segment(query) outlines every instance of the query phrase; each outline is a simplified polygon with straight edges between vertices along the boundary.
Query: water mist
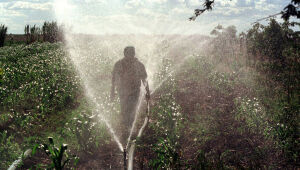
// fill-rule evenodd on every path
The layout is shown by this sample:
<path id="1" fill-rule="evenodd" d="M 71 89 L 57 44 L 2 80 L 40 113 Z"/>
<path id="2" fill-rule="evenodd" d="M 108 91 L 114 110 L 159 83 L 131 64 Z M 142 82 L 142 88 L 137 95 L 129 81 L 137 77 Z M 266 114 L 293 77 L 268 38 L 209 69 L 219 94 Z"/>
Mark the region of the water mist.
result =
<path id="1" fill-rule="evenodd" d="M 144 103 L 144 88 L 143 86 L 135 113 L 135 118 L 126 144 L 122 145 L 115 130 L 117 125 L 115 119 L 118 113 L 112 112 L 109 96 L 111 81 L 111 73 L 113 65 L 117 60 L 123 58 L 123 51 L 126 46 L 134 46 L 136 50 L 136 57 L 145 65 L 148 76 L 150 90 L 153 94 L 168 78 L 160 82 L 154 82 L 155 76 L 158 73 L 164 59 L 172 60 L 174 67 L 169 69 L 169 74 L 175 73 L 187 57 L 202 52 L 203 41 L 195 41 L 204 37 L 196 35 L 191 36 L 188 34 L 193 34 L 194 26 L 184 21 L 172 21 L 168 16 L 163 18 L 160 16 L 150 18 L 141 16 L 132 17 L 124 7 L 116 5 L 118 17 L 98 15 L 97 10 L 93 8 L 94 2 L 79 2 L 64 0 L 55 0 L 54 5 L 56 17 L 59 22 L 65 24 L 67 28 L 73 28 L 65 31 L 66 49 L 71 60 L 76 70 L 82 81 L 86 98 L 90 101 L 90 105 L 93 106 L 93 114 L 105 123 L 111 135 L 121 152 L 128 151 L 128 169 L 133 169 L 133 163 L 135 143 L 132 137 L 135 129 L 138 129 L 138 138 L 142 135 L 143 131 L 149 120 L 149 105 L 147 106 L 148 112 L 142 127 L 136 127 L 137 121 L 139 121 L 139 114 Z M 87 13 L 81 8 L 86 8 L 96 12 L 91 15 Z M 107 4 L 101 4 L 102 8 L 108 7 Z M 113 1 L 110 3 L 115 3 L 120 1 Z"/>

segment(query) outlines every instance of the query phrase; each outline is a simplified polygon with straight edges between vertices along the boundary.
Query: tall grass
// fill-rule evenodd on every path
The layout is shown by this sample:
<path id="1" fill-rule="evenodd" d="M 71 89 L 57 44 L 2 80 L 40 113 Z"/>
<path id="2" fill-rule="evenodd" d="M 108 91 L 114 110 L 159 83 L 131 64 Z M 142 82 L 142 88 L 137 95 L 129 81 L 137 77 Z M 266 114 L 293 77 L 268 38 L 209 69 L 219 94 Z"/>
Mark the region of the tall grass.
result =
<path id="1" fill-rule="evenodd" d="M 41 35 L 41 30 L 38 26 L 34 25 L 35 26 L 26 25 L 24 30 L 26 37 L 26 43 L 29 44 L 30 44 L 36 41 L 39 41 L 39 39 Z"/>
<path id="2" fill-rule="evenodd" d="M 42 28 L 43 39 L 45 42 L 49 42 L 53 43 L 55 42 L 62 41 L 63 34 L 62 27 L 63 26 L 58 26 L 57 22 L 51 21 L 53 22 L 44 22 L 44 24 Z"/>
<path id="3" fill-rule="evenodd" d="M 1 24 L 0 27 L 0 47 L 3 47 L 4 46 L 4 42 L 6 37 L 7 31 L 7 27 L 6 26 Z"/>

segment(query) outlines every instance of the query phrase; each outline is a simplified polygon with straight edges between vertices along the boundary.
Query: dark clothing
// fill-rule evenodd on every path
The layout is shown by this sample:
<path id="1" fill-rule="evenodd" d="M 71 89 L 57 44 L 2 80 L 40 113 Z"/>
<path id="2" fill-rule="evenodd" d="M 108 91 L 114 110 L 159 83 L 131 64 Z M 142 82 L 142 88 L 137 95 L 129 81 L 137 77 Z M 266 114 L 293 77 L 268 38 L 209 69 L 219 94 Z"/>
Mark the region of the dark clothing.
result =
<path id="1" fill-rule="evenodd" d="M 135 92 L 140 90 L 141 82 L 141 80 L 145 80 L 147 78 L 147 74 L 144 66 L 138 59 L 133 57 L 134 58 L 124 58 L 120 60 L 115 64 L 113 72 L 113 78 L 112 83 L 116 85 L 117 86 L 117 90 L 120 96 L 126 96 L 131 94 L 129 93 L 135 93 Z"/>
<path id="2" fill-rule="evenodd" d="M 120 97 L 121 108 L 121 112 L 122 124 L 126 127 L 124 128 L 129 128 L 131 127 L 135 117 L 136 108 L 138 103 L 139 95 L 139 91 L 136 92 L 131 94 L 127 96 L 124 96 Z"/>
<path id="3" fill-rule="evenodd" d="M 118 94 L 119 94 L 121 107 L 121 116 L 124 127 L 130 128 L 134 120 L 136 107 L 137 105 L 140 91 L 141 81 L 146 79 L 147 78 L 147 74 L 144 66 L 138 59 L 133 57 L 131 58 L 127 58 L 125 57 L 117 62 L 114 67 L 113 72 L 112 85 L 114 90 L 114 86 L 116 86 Z"/>

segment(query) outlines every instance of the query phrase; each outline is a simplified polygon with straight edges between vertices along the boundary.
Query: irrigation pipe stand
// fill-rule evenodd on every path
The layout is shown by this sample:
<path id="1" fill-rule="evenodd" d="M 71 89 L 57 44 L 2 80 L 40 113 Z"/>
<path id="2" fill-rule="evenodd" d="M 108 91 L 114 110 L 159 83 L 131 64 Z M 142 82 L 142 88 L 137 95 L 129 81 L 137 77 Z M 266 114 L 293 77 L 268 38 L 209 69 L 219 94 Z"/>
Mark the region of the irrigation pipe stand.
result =
<path id="1" fill-rule="evenodd" d="M 128 169 L 127 168 L 127 164 L 126 160 L 127 158 L 126 153 L 127 155 L 126 150 L 126 149 L 125 147 L 123 152 L 124 166 L 124 170 Z"/>
<path id="2" fill-rule="evenodd" d="M 8 170 L 15 170 L 21 165 L 24 160 L 30 156 L 31 156 L 32 151 L 31 149 L 27 149 L 22 155 L 20 155 L 18 159 L 14 161 L 10 167 L 9 166 Z"/>
<path id="3" fill-rule="evenodd" d="M 129 153 L 128 158 L 128 168 L 126 169 L 131 170 L 133 169 L 133 160 L 134 152 L 135 148 L 136 140 L 133 140 L 131 145 L 128 151 L 127 152 Z M 150 112 L 150 100 L 151 99 L 147 100 L 147 105 L 146 114 L 147 114 L 143 124 L 138 133 L 137 138 L 140 138 L 144 130 L 148 124 L 149 120 Z M 125 170 L 127 166 L 126 163 L 126 152 L 127 148 L 125 148 L 124 151 L 124 168 Z"/>

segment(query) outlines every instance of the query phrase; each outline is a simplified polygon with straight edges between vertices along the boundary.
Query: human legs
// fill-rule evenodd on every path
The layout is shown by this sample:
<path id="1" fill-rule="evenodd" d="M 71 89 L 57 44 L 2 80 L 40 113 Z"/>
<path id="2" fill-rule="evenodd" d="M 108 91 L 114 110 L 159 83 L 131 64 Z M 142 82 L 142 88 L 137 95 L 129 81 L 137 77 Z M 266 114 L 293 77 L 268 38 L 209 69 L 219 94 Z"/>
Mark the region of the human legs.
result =
<path id="1" fill-rule="evenodd" d="M 139 92 L 135 92 L 127 96 L 123 96 L 121 99 L 121 111 L 122 121 L 123 125 L 127 127 L 127 129 L 131 129 L 129 128 L 131 127 L 135 117 L 135 114 L 139 96 Z"/>
<path id="2" fill-rule="evenodd" d="M 135 118 L 137 105 L 138 105 L 139 94 L 139 90 L 138 92 L 136 92 L 130 95 L 128 101 L 129 99 L 128 108 L 128 120 L 129 118 L 128 123 L 129 123 L 128 125 L 130 126 L 127 126 L 131 129 L 132 126 Z"/>
<path id="3" fill-rule="evenodd" d="M 123 131 L 122 136 L 122 141 L 124 141 L 125 142 L 128 136 L 134 120 L 136 112 L 136 109 L 139 97 L 139 91 L 138 91 L 125 96 L 120 97 L 121 107 L 121 115 Z"/>

